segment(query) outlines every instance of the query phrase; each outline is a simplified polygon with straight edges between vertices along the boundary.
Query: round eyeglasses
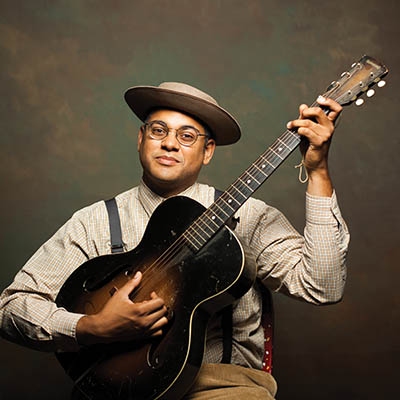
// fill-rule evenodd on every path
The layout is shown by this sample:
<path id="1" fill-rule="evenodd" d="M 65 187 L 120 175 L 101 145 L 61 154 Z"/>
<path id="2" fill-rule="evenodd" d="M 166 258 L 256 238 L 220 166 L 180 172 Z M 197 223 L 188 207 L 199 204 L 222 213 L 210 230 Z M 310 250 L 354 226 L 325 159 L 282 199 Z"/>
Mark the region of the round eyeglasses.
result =
<path id="1" fill-rule="evenodd" d="M 177 129 L 169 128 L 165 122 L 156 120 L 149 123 L 145 123 L 144 126 L 150 138 L 157 140 L 162 140 L 168 136 L 169 132 L 175 130 L 175 134 L 176 138 L 181 145 L 188 146 L 192 146 L 197 140 L 198 136 L 209 136 L 206 134 L 202 134 L 194 127 L 189 125 L 187 126 L 183 126 Z"/>

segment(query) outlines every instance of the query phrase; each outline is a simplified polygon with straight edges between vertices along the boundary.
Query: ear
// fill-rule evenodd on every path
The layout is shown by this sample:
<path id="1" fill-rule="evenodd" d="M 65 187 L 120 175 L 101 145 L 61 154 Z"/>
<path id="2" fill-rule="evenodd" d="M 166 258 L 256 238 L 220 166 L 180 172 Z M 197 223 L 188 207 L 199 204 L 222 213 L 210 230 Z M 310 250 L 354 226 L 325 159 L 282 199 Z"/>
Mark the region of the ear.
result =
<path id="1" fill-rule="evenodd" d="M 203 165 L 208 165 L 212 158 L 215 150 L 216 145 L 214 140 L 213 139 L 209 139 L 206 146 L 205 146 L 203 162 Z"/>
<path id="2" fill-rule="evenodd" d="M 141 144 L 143 140 L 143 131 L 142 126 L 139 130 L 138 134 L 137 145 L 137 149 L 139 152 Z"/>

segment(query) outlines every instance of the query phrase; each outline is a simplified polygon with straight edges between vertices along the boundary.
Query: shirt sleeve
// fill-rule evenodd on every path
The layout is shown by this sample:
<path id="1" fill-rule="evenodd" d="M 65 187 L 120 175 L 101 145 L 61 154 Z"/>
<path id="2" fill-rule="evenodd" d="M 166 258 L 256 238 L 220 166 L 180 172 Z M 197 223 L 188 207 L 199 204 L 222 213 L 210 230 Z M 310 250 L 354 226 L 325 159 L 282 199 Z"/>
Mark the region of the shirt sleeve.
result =
<path id="1" fill-rule="evenodd" d="M 75 215 L 62 227 L 42 246 L 38 250 L 18 273 L 10 286 L 4 290 L 0 298 L 0 319 L 1 335 L 8 340 L 35 349 L 45 351 L 73 351 L 79 349 L 75 336 L 75 329 L 78 321 L 82 315 L 69 312 L 63 308 L 57 307 L 55 300 L 62 285 L 72 272 L 89 258 L 91 244 L 88 238 L 87 226 L 78 215 Z"/>
<path id="2" fill-rule="evenodd" d="M 249 240 L 249 245 L 255 251 L 258 269 L 258 275 L 265 285 L 271 289 L 314 304 L 322 304 L 338 302 L 342 298 L 346 279 L 346 257 L 349 240 L 348 229 L 339 209 L 335 192 L 331 197 L 320 197 L 306 194 L 306 223 L 303 236 L 299 234 L 287 220 L 281 212 L 260 202 L 253 206 L 253 216 L 250 220 L 254 230 Z"/>

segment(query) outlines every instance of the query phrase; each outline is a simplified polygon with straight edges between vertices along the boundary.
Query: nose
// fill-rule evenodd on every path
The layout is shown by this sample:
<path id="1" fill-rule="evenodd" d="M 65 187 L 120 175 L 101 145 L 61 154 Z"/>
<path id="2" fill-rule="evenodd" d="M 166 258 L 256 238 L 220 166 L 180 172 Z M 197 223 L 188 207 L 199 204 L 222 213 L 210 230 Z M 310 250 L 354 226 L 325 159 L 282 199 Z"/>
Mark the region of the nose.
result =
<path id="1" fill-rule="evenodd" d="M 165 148 L 170 149 L 179 150 L 180 146 L 179 142 L 178 142 L 175 129 L 169 129 L 168 134 L 162 141 L 162 146 Z"/>

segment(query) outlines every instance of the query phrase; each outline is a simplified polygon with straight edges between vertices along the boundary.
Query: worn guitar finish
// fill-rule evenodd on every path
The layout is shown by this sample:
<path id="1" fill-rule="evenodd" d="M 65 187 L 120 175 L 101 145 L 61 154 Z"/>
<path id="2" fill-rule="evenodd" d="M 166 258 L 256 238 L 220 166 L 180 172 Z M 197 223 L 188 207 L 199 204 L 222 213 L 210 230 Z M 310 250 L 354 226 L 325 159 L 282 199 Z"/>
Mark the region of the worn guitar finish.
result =
<path id="1" fill-rule="evenodd" d="M 82 391 L 95 394 L 95 399 L 132 399 L 154 399 L 168 389 L 168 399 L 178 399 L 188 382 L 192 382 L 201 364 L 206 326 L 211 314 L 229 304 L 241 296 L 249 289 L 255 278 L 255 267 L 248 264 L 250 258 L 246 257 L 243 247 L 228 228 L 220 229 L 210 242 L 197 251 L 198 241 L 192 236 L 173 246 L 174 242 L 206 208 L 188 197 L 174 197 L 161 204 L 152 215 L 143 238 L 137 248 L 129 252 L 98 257 L 88 261 L 72 274 L 63 287 L 57 299 L 57 303 L 75 312 L 89 314 L 99 312 L 112 294 L 115 288 L 120 288 L 138 269 L 144 274 L 139 288 L 131 296 L 132 301 L 139 302 L 149 298 L 151 292 L 156 290 L 171 311 L 171 325 L 162 340 L 92 347 L 81 351 L 79 355 L 75 353 L 58 354 L 59 359 L 71 377 L 78 382 Z"/>
<path id="2" fill-rule="evenodd" d="M 141 284 L 131 295 L 132 301 L 139 302 L 149 298 L 151 292 L 155 291 L 166 302 L 171 320 L 168 330 L 161 339 L 93 346 L 74 353 L 58 353 L 57 357 L 82 394 L 89 399 L 129 399 L 148 400 L 163 399 L 176 400 L 183 396 L 195 378 L 202 361 L 207 323 L 211 315 L 240 297 L 251 287 L 256 273 L 254 263 L 234 234 L 225 224 L 243 204 L 297 147 L 301 139 L 296 131 L 287 130 L 207 209 L 195 201 L 185 197 L 174 197 L 161 204 L 152 215 L 140 244 L 130 252 L 97 257 L 84 263 L 70 276 L 61 289 L 56 300 L 58 306 L 77 313 L 94 314 L 101 310 L 115 290 L 121 287 L 139 270 L 143 273 Z M 336 81 L 332 82 L 324 96 L 332 98 L 342 105 L 347 105 L 357 100 L 360 94 L 366 92 L 389 71 L 384 65 L 365 55 Z"/>

